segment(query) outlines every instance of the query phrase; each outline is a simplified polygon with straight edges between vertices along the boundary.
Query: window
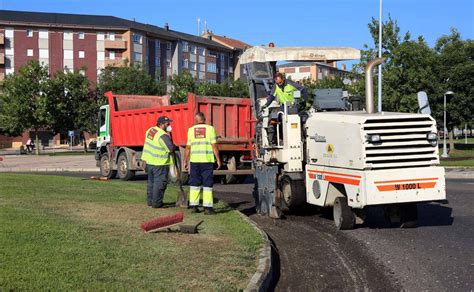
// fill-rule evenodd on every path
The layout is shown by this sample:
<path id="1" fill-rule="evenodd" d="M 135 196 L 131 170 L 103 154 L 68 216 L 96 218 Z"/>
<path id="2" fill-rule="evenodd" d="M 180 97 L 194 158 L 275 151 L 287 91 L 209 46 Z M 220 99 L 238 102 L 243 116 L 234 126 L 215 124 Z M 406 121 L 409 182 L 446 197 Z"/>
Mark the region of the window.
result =
<path id="1" fill-rule="evenodd" d="M 205 64 L 199 64 L 199 71 L 201 72 L 205 72 Z"/>
<path id="2" fill-rule="evenodd" d="M 98 32 L 97 35 L 97 40 L 99 41 L 103 41 L 105 38 L 105 36 L 103 32 Z"/>
<path id="3" fill-rule="evenodd" d="M 79 32 L 78 35 L 79 40 L 80 39 L 84 39 L 85 37 L 85 33 L 83 32 Z"/>
<path id="4" fill-rule="evenodd" d="M 217 67 L 215 63 L 207 63 L 207 72 L 216 73 L 217 71 Z"/>
<path id="5" fill-rule="evenodd" d="M 80 69 L 82 70 L 79 70 L 79 73 L 83 76 L 85 76 L 86 73 L 84 69 Z"/>
<path id="6" fill-rule="evenodd" d="M 115 33 L 113 32 L 109 32 L 108 35 L 108 39 L 113 41 L 114 39 L 115 41 Z"/>
<path id="7" fill-rule="evenodd" d="M 166 48 L 167 50 L 171 50 L 172 49 L 172 45 L 171 42 L 167 42 L 166 46 L 167 44 Z"/>
<path id="8" fill-rule="evenodd" d="M 49 54 L 48 49 L 39 49 L 39 58 L 40 58 L 44 59 L 49 58 Z"/>
<path id="9" fill-rule="evenodd" d="M 134 55 L 134 61 L 139 62 L 143 61 L 142 60 L 142 54 L 138 52 L 134 52 L 133 57 Z"/>
<path id="10" fill-rule="evenodd" d="M 198 55 L 200 56 L 204 56 L 205 54 L 205 49 L 201 47 L 199 47 L 198 50 Z"/>
<path id="11" fill-rule="evenodd" d="M 184 59 L 183 62 L 183 68 L 189 68 L 189 60 L 188 59 Z"/>
<path id="12" fill-rule="evenodd" d="M 110 51 L 109 54 L 109 59 L 111 60 L 115 60 L 115 52 L 114 51 Z"/>
<path id="13" fill-rule="evenodd" d="M 190 53 L 192 54 L 196 54 L 196 47 L 192 45 L 190 47 Z"/>
<path id="14" fill-rule="evenodd" d="M 160 59 L 158 58 L 156 58 L 155 61 L 155 65 L 156 67 L 160 67 L 161 65 Z"/>
<path id="15" fill-rule="evenodd" d="M 13 38 L 14 36 L 14 32 L 13 28 L 5 28 L 5 37 L 9 38 Z"/>
<path id="16" fill-rule="evenodd" d="M 68 73 L 72 71 L 67 67 L 69 66 L 65 66 L 64 69 L 64 73 Z"/>
<path id="17" fill-rule="evenodd" d="M 33 49 L 27 49 L 27 56 L 32 57 L 33 55 Z"/>
<path id="18" fill-rule="evenodd" d="M 233 67 L 230 66 L 229 69 L 229 73 L 233 74 Z"/>
<path id="19" fill-rule="evenodd" d="M 73 33 L 70 31 L 64 31 L 63 35 L 63 39 L 66 40 L 73 40 Z"/>
<path id="20" fill-rule="evenodd" d="M 183 44 L 183 52 L 188 52 L 189 50 L 189 44 L 190 43 L 186 42 L 181 43 Z"/>
<path id="21" fill-rule="evenodd" d="M 193 62 L 188 63 L 190 64 L 190 70 L 191 70 L 195 71 L 196 69 L 196 64 L 197 63 Z"/>
<path id="22" fill-rule="evenodd" d="M 217 55 L 217 52 L 213 51 L 208 51 L 208 55 L 213 57 L 217 57 L 218 53 Z"/>
<path id="23" fill-rule="evenodd" d="M 138 34 L 133 34 L 133 42 L 138 44 L 142 44 L 142 36 Z"/>
<path id="24" fill-rule="evenodd" d="M 83 51 L 79 51 L 78 54 L 79 58 L 82 58 L 80 59 L 85 58 L 85 52 Z"/>
<path id="25" fill-rule="evenodd" d="M 64 59 L 67 60 L 73 60 L 73 50 L 64 50 Z"/>
<path id="26" fill-rule="evenodd" d="M 105 59 L 105 52 L 97 52 L 97 60 L 100 61 L 104 61 Z"/>
<path id="27" fill-rule="evenodd" d="M 225 62 L 225 54 L 223 53 L 221 53 L 220 58 L 221 62 Z"/>
<path id="28" fill-rule="evenodd" d="M 39 38 L 42 39 L 48 39 L 49 33 L 48 35 L 48 30 L 40 30 L 39 33 Z"/>
<path id="29" fill-rule="evenodd" d="M 171 65 L 171 61 L 169 60 L 167 60 L 166 63 L 167 68 L 171 68 L 172 66 Z"/>
<path id="30" fill-rule="evenodd" d="M 33 30 L 31 29 L 27 29 L 26 31 L 27 37 L 33 37 Z"/>
<path id="31" fill-rule="evenodd" d="M 217 83 L 216 80 L 212 79 L 210 79 L 207 81 L 211 84 L 216 84 Z"/>
<path id="32" fill-rule="evenodd" d="M 156 40 L 156 50 L 159 51 L 160 47 L 160 41 L 158 40 Z"/>

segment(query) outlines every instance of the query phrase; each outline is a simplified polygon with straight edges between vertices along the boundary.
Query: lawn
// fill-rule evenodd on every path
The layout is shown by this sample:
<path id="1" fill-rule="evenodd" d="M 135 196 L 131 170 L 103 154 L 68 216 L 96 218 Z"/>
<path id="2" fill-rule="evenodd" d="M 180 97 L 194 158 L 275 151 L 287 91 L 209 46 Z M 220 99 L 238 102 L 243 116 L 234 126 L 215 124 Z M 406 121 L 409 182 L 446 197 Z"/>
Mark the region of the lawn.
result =
<path id="1" fill-rule="evenodd" d="M 158 216 L 175 212 L 177 208 L 153 209 L 145 205 L 145 184 L 117 181 L 93 181 L 67 177 L 11 174 L 0 174 L 0 290 L 129 290 L 133 289 L 160 290 L 237 290 L 245 287 L 256 268 L 256 256 L 263 242 L 257 232 L 240 218 L 238 214 L 220 201 L 216 206 L 217 215 L 207 216 L 185 212 L 185 223 L 193 223 L 204 220 L 200 234 L 194 235 L 168 232 L 144 234 L 138 226 L 144 221 Z M 164 203 L 174 203 L 176 196 L 176 187 L 169 187 Z"/>
<path id="2" fill-rule="evenodd" d="M 443 150 L 441 147 L 439 150 L 439 154 L 441 159 L 441 166 L 464 167 L 474 167 L 474 145 L 474 141 L 470 141 L 469 139 L 474 139 L 474 138 L 468 138 L 468 143 L 470 144 L 464 144 L 464 139 L 460 140 L 455 140 L 455 148 L 449 152 L 449 158 L 445 159 L 441 157 Z"/>

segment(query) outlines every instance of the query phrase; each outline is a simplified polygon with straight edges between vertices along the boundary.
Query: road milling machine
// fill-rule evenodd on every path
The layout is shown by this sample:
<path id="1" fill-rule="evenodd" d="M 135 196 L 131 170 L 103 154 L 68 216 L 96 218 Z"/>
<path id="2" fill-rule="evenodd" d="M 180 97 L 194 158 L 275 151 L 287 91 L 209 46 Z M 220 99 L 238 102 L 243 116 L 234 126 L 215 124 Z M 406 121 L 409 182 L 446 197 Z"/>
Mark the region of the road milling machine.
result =
<path id="1" fill-rule="evenodd" d="M 444 168 L 439 166 L 436 122 L 430 115 L 414 113 L 376 112 L 374 105 L 373 88 L 373 68 L 384 61 L 377 58 L 368 63 L 365 70 L 366 80 L 366 103 L 363 111 L 325 109 L 315 106 L 304 112 L 290 111 L 288 105 L 282 106 L 275 101 L 265 109 L 266 98 L 274 83 L 273 77 L 277 61 L 309 61 L 322 62 L 360 59 L 360 50 L 349 48 L 277 48 L 255 47 L 245 51 L 240 60 L 249 84 L 255 119 L 255 151 L 254 155 L 256 208 L 258 212 L 276 218 L 282 217 L 282 213 L 305 203 L 323 207 L 332 207 L 336 229 L 350 229 L 363 222 L 366 208 L 375 205 L 382 206 L 387 218 L 403 227 L 415 227 L 417 220 L 417 202 L 442 201 L 446 199 Z M 296 101 L 302 95 L 297 92 L 293 95 Z M 276 131 L 276 139 L 268 135 Z"/>

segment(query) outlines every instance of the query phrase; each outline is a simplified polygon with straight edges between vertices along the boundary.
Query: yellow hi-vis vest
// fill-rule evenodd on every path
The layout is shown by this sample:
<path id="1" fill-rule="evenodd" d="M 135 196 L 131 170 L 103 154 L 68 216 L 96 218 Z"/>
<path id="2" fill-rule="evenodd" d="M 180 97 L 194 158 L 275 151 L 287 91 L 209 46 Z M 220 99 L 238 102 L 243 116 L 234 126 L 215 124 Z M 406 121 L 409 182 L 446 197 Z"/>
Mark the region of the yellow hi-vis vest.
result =
<path id="1" fill-rule="evenodd" d="M 164 134 L 165 136 L 167 132 L 156 126 L 148 129 L 146 133 L 144 146 L 142 153 L 141 160 L 144 160 L 147 164 L 156 166 L 167 165 L 171 165 L 172 163 L 170 156 L 170 152 L 168 148 L 164 142 L 161 138 Z"/>
<path id="2" fill-rule="evenodd" d="M 291 105 L 294 103 L 294 92 L 298 90 L 291 84 L 285 84 L 283 90 L 277 85 L 275 84 L 276 87 L 274 93 L 275 96 L 278 100 L 280 104 L 283 104 L 287 102 Z"/>
<path id="3" fill-rule="evenodd" d="M 190 162 L 197 163 L 214 163 L 215 159 L 212 147 L 217 141 L 217 137 L 215 129 L 211 125 L 203 124 L 198 124 L 188 129 L 188 134 L 187 145 L 191 147 L 190 158 Z"/>

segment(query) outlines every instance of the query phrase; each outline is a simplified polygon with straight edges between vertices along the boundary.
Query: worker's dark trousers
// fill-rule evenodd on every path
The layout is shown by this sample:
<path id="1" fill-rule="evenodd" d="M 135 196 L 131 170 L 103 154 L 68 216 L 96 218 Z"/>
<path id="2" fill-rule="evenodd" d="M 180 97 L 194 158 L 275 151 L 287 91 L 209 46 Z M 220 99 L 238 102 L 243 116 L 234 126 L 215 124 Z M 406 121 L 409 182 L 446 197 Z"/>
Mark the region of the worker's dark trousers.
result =
<path id="1" fill-rule="evenodd" d="M 169 166 L 167 165 L 161 166 L 147 165 L 148 182 L 147 187 L 147 199 L 148 205 L 151 205 L 153 207 L 160 207 L 163 203 L 164 194 L 167 186 L 168 180 Z"/>
<path id="2" fill-rule="evenodd" d="M 199 206 L 200 194 L 202 190 L 203 206 L 213 208 L 213 171 L 214 163 L 196 163 L 190 162 L 190 176 L 189 181 L 190 187 L 189 206 Z"/>

